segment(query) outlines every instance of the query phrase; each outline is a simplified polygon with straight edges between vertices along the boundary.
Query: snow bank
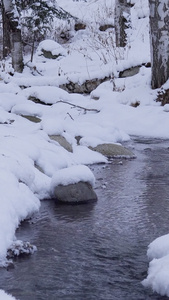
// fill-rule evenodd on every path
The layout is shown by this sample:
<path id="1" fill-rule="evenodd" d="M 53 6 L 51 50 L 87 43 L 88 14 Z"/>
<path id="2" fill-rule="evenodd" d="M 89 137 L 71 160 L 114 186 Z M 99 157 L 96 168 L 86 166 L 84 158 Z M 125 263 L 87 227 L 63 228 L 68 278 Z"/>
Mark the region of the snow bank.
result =
<path id="1" fill-rule="evenodd" d="M 148 247 L 147 255 L 148 255 L 149 260 L 151 260 L 155 258 L 157 259 L 169 254 L 169 234 L 164 235 L 154 240 Z"/>
<path id="2" fill-rule="evenodd" d="M 168 268 L 169 264 L 169 255 L 167 255 L 159 259 L 154 259 L 150 262 L 149 267 L 148 274 L 147 278 L 141 283 L 146 287 L 150 287 L 154 290 L 153 291 L 158 293 L 163 296 L 166 295 L 169 297 L 169 272 Z"/>
<path id="3" fill-rule="evenodd" d="M 156 239 L 149 245 L 147 253 L 148 257 L 151 261 L 149 265 L 148 274 L 147 278 L 141 282 L 146 287 L 150 287 L 156 292 L 163 296 L 166 295 L 169 297 L 169 234 L 167 234 Z"/>
<path id="4" fill-rule="evenodd" d="M 0 216 L 1 214 L 0 223 L 0 265 L 3 265 L 5 260 L 7 247 L 9 248 L 13 241 L 15 233 L 16 228 L 19 226 L 20 222 L 33 213 L 39 209 L 40 203 L 38 199 L 24 183 L 18 181 L 16 177 L 10 172 L 6 170 L 0 169 L 0 180 L 1 184 L 0 195 L 1 202 L 0 209 Z"/>
<path id="5" fill-rule="evenodd" d="M 0 300 L 12 300 L 17 299 L 12 296 L 6 293 L 2 290 L 0 290 Z"/>

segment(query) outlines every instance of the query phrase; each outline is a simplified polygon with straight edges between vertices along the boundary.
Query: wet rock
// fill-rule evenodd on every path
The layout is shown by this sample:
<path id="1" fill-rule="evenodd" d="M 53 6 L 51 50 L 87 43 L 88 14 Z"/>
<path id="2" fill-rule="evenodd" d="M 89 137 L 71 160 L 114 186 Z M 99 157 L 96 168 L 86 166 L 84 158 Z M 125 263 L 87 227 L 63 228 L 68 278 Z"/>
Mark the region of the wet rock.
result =
<path id="1" fill-rule="evenodd" d="M 50 139 L 51 139 L 57 142 L 64 148 L 68 151 L 71 152 L 73 152 L 72 145 L 65 139 L 66 138 L 60 135 L 49 135 Z"/>
<path id="2" fill-rule="evenodd" d="M 81 181 L 74 184 L 69 184 L 65 186 L 61 185 L 56 186 L 54 190 L 54 197 L 56 200 L 57 201 L 61 203 L 74 204 L 79 204 L 86 203 L 97 200 L 97 196 L 95 192 L 89 182 L 83 182 Z"/>
<path id="3" fill-rule="evenodd" d="M 108 143 L 104 143 L 106 144 L 100 144 L 95 147 L 93 147 L 89 146 L 89 149 L 96 151 L 104 155 L 104 156 L 111 157 L 121 157 L 130 158 L 134 158 L 135 156 L 131 151 L 124 147 L 120 145 Z"/>

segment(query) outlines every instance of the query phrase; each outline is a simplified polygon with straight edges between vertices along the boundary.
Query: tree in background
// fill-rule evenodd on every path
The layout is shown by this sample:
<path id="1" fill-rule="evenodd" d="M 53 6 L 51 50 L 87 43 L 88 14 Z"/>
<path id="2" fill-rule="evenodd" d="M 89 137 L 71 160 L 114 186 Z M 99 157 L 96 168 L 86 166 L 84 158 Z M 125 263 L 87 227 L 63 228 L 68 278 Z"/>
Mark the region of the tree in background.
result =
<path id="1" fill-rule="evenodd" d="M 23 32 L 27 32 L 27 36 L 31 36 L 31 45 L 32 43 L 31 49 L 32 47 L 31 54 L 31 62 L 33 59 L 33 55 L 35 46 L 35 42 L 40 39 L 45 38 L 47 31 L 50 31 L 52 22 L 55 16 L 56 17 L 60 19 L 66 19 L 70 17 L 72 17 L 69 13 L 65 11 L 60 7 L 57 4 L 55 0 L 35 0 L 37 1 L 30 0 L 26 0 L 24 1 L 20 0 L 16 0 L 16 4 L 20 15 L 20 18 L 21 24 L 23 28 Z"/>
<path id="2" fill-rule="evenodd" d="M 26 31 L 27 35 L 31 36 L 31 50 L 31 61 L 33 60 L 33 56 L 35 43 L 36 39 L 40 38 L 44 38 L 47 31 L 51 29 L 51 24 L 54 17 L 62 19 L 66 19 L 72 17 L 69 13 L 65 11 L 60 7 L 57 4 L 55 0 L 39 0 L 35 1 L 31 0 L 2 0 L 1 5 L 3 25 L 3 57 L 6 57 L 11 51 L 12 57 L 12 64 L 14 71 L 18 72 L 22 72 L 23 68 L 23 58 L 22 47 L 23 45 L 21 36 L 21 29 L 22 33 Z"/>
<path id="3" fill-rule="evenodd" d="M 169 0 L 149 0 L 150 14 L 150 33 L 151 55 L 151 61 L 152 75 L 151 84 L 153 89 L 161 87 L 169 78 Z"/>
<path id="4" fill-rule="evenodd" d="M 115 21 L 114 19 L 115 25 L 116 42 L 116 46 L 119 47 L 125 47 L 127 43 L 127 38 L 126 29 L 129 28 L 130 18 L 130 9 L 131 5 L 128 0 L 115 0 Z"/>
<path id="5" fill-rule="evenodd" d="M 19 15 L 14 0 L 2 0 L 3 16 L 3 31 L 4 35 L 3 40 L 5 44 L 4 51 L 5 53 L 5 48 L 6 46 L 6 51 L 9 51 L 9 48 L 11 49 L 12 59 L 12 65 L 15 71 L 18 72 L 22 72 L 23 70 L 23 60 L 22 47 L 21 30 L 19 24 Z M 9 41 L 10 39 L 10 43 L 9 47 L 8 46 Z"/>
<path id="6" fill-rule="evenodd" d="M 9 23 L 9 19 L 7 18 L 3 4 L 2 2 L 0 5 L 1 5 L 2 15 L 3 32 L 3 58 L 6 58 L 9 54 L 11 51 L 10 40 L 10 36 L 9 34 L 10 30 Z"/>

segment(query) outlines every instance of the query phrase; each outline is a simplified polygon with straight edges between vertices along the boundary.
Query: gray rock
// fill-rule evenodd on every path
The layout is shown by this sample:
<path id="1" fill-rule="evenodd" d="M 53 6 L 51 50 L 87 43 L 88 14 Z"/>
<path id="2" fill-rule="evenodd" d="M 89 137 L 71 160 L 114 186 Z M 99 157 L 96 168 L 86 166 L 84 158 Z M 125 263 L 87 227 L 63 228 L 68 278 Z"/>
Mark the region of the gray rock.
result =
<path id="1" fill-rule="evenodd" d="M 49 135 L 50 139 L 51 139 L 57 142 L 64 148 L 68 151 L 71 152 L 73 152 L 72 146 L 63 136 L 59 135 Z"/>
<path id="2" fill-rule="evenodd" d="M 136 66 L 125 70 L 121 72 L 120 71 L 119 77 L 122 78 L 133 76 L 139 73 L 140 67 L 142 66 Z"/>
<path id="3" fill-rule="evenodd" d="M 32 122 L 37 123 L 41 122 L 41 119 L 35 116 L 25 115 L 23 115 L 21 116 L 27 119 Z"/>
<path id="4" fill-rule="evenodd" d="M 106 143 L 104 144 L 100 144 L 95 147 L 91 147 L 91 146 L 88 148 L 94 151 L 96 151 L 104 155 L 104 156 L 111 157 L 119 157 L 134 158 L 135 156 L 131 151 L 124 147 L 120 145 L 108 143 L 106 145 Z"/>
<path id="5" fill-rule="evenodd" d="M 70 204 L 79 204 L 86 203 L 91 201 L 95 201 L 97 200 L 97 196 L 91 185 L 87 182 L 83 182 L 81 181 L 79 182 L 74 184 L 70 184 L 66 186 L 60 185 L 56 186 L 54 190 L 54 197 L 58 202 Z"/>

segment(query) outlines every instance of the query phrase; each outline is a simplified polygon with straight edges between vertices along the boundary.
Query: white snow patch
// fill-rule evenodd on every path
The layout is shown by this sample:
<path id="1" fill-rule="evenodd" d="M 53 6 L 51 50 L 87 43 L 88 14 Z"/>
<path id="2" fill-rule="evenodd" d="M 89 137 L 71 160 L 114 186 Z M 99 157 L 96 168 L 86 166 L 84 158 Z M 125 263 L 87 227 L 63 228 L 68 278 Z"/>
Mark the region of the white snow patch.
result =
<path id="1" fill-rule="evenodd" d="M 0 300 L 17 300 L 17 299 L 10 295 L 6 293 L 2 290 L 0 290 Z"/>
<path id="2" fill-rule="evenodd" d="M 169 297 L 169 279 L 168 281 L 169 275 L 168 267 L 169 265 L 169 234 L 160 237 L 156 239 L 149 245 L 147 253 L 148 257 L 151 261 L 149 264 L 148 275 L 146 279 L 142 281 L 142 284 L 146 287 L 150 287 L 156 292 L 163 296 L 166 295 Z"/>

